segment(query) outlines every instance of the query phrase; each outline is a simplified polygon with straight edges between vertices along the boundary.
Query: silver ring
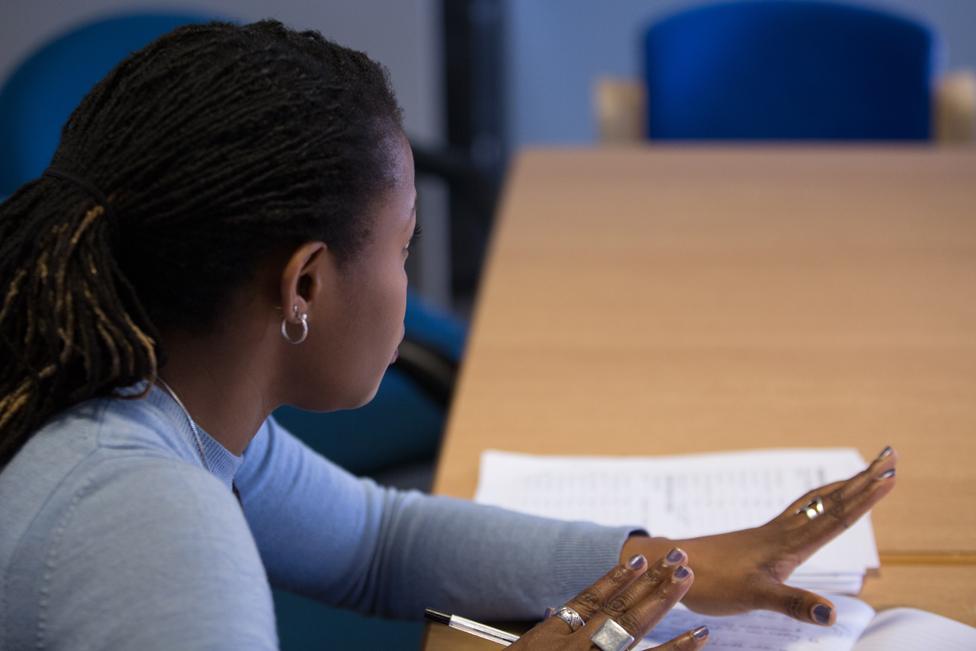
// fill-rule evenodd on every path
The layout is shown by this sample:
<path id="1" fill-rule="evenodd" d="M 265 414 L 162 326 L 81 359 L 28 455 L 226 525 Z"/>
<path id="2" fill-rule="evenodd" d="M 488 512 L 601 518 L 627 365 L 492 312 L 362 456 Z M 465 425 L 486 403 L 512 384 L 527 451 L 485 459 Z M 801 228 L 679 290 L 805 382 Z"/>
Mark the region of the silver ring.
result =
<path id="1" fill-rule="evenodd" d="M 631 635 L 613 619 L 608 618 L 601 626 L 591 637 L 591 642 L 603 651 L 624 651 L 630 647 L 636 639 Z"/>
<path id="2" fill-rule="evenodd" d="M 809 520 L 813 520 L 824 513 L 824 504 L 821 496 L 817 496 L 803 507 L 795 513 L 805 515 Z"/>
<path id="3" fill-rule="evenodd" d="M 558 609 L 547 609 L 546 617 L 555 616 L 562 620 L 568 624 L 572 632 L 575 632 L 584 626 L 585 622 L 578 612 L 568 606 L 564 606 Z"/>

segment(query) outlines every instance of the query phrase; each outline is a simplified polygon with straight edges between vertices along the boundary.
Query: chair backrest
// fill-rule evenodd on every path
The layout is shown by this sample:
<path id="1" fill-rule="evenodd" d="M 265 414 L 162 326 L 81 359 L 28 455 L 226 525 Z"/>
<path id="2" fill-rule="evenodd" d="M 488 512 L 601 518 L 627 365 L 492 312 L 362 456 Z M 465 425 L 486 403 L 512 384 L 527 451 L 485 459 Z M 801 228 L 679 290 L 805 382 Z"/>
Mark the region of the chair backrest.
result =
<path id="1" fill-rule="evenodd" d="M 126 56 L 180 25 L 205 22 L 214 18 L 198 15 L 158 13 L 145 13 L 119 16 L 84 24 L 57 37 L 37 49 L 13 71 L 0 90 L 0 196 L 10 194 L 24 183 L 40 175 L 49 163 L 60 139 L 61 129 L 74 109 L 89 90 Z"/>
<path id="2" fill-rule="evenodd" d="M 931 85 L 936 65 L 936 37 L 931 29 L 914 21 L 876 10 L 827 2 L 799 0 L 752 0 L 715 4 L 689 9 L 652 24 L 644 34 L 644 71 L 647 88 L 647 136 L 652 139 L 794 139 L 927 140 L 931 135 Z"/>

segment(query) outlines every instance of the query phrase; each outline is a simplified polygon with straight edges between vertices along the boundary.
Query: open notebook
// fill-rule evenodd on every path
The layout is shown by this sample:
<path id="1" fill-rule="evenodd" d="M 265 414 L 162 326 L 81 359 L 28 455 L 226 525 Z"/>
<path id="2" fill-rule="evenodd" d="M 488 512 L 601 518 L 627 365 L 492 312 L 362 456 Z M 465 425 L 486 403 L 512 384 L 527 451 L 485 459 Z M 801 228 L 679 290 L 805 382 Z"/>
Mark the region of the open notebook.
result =
<path id="1" fill-rule="evenodd" d="M 877 613 L 864 602 L 851 597 L 835 596 L 831 598 L 837 608 L 837 623 L 828 628 L 798 622 L 780 614 L 761 611 L 730 617 L 708 617 L 692 613 L 679 604 L 635 649 L 651 648 L 698 626 L 707 625 L 711 631 L 707 648 L 711 651 L 748 649 L 762 651 L 916 651 L 935 648 L 941 651 L 971 651 L 976 649 L 976 629 L 941 616 L 910 608 L 898 608 Z"/>
<path id="2" fill-rule="evenodd" d="M 531 514 L 570 520 L 588 520 L 607 525 L 642 525 L 654 535 L 685 538 L 757 526 L 779 514 L 788 503 L 808 490 L 828 482 L 849 477 L 864 468 L 865 462 L 855 449 L 788 449 L 654 457 L 574 457 L 542 456 L 488 450 L 483 454 L 476 500 Z M 839 594 L 858 594 L 866 571 L 880 566 L 870 519 L 866 516 L 799 567 L 790 579 L 791 584 L 808 589 Z"/>

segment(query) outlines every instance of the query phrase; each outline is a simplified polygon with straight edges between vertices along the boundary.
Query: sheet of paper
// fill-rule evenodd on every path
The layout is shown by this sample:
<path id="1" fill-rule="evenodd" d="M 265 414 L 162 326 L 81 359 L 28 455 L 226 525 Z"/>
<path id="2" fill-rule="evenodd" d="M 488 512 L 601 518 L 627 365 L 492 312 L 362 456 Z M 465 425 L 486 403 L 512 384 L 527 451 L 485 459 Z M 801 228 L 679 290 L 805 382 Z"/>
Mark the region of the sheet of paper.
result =
<path id="1" fill-rule="evenodd" d="M 477 501 L 537 515 L 572 520 L 589 520 L 608 525 L 641 524 L 654 534 L 677 538 L 698 536 L 760 525 L 778 514 L 787 504 L 811 488 L 855 474 L 866 465 L 856 450 L 843 448 L 765 450 L 662 457 L 566 457 L 530 455 L 489 450 L 482 455 Z M 808 586 L 813 575 L 835 575 L 832 585 L 850 586 L 853 578 L 855 592 L 865 569 L 878 567 L 879 561 L 869 517 L 864 518 L 800 566 L 792 581 Z"/>
<path id="2" fill-rule="evenodd" d="M 672 610 L 635 649 L 649 649 L 702 625 L 708 626 L 710 633 L 707 649 L 714 651 L 747 649 L 757 651 L 850 651 L 871 620 L 875 612 L 866 604 L 856 599 L 840 596 L 831 596 L 837 610 L 837 621 L 831 628 L 802 623 L 780 614 L 766 611 L 758 611 L 730 617 L 709 617 L 696 614 L 681 605 Z"/>
<path id="3" fill-rule="evenodd" d="M 910 608 L 899 608 L 884 611 L 878 614 L 864 632 L 854 648 L 857 651 L 916 651 L 920 649 L 937 649 L 941 651 L 973 651 L 976 647 L 976 629 L 961 623 L 932 613 Z"/>

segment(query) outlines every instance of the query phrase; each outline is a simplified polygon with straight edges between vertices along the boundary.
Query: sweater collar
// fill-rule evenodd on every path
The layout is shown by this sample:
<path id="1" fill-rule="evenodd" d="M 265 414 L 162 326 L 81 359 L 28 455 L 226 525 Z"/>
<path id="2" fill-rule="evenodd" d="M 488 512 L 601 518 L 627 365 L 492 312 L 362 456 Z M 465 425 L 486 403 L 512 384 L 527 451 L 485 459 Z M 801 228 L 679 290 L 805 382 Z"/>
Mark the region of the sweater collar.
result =
<path id="1" fill-rule="evenodd" d="M 189 416 L 165 389 L 153 384 L 145 398 L 151 404 L 163 412 L 173 424 L 180 435 L 191 447 L 194 453 L 193 457 L 195 462 L 206 469 L 230 489 L 237 471 L 243 462 L 243 456 L 237 456 L 228 450 L 218 441 L 206 432 L 199 424 L 195 422 L 206 463 L 201 461 L 197 444 L 189 420 Z"/>

